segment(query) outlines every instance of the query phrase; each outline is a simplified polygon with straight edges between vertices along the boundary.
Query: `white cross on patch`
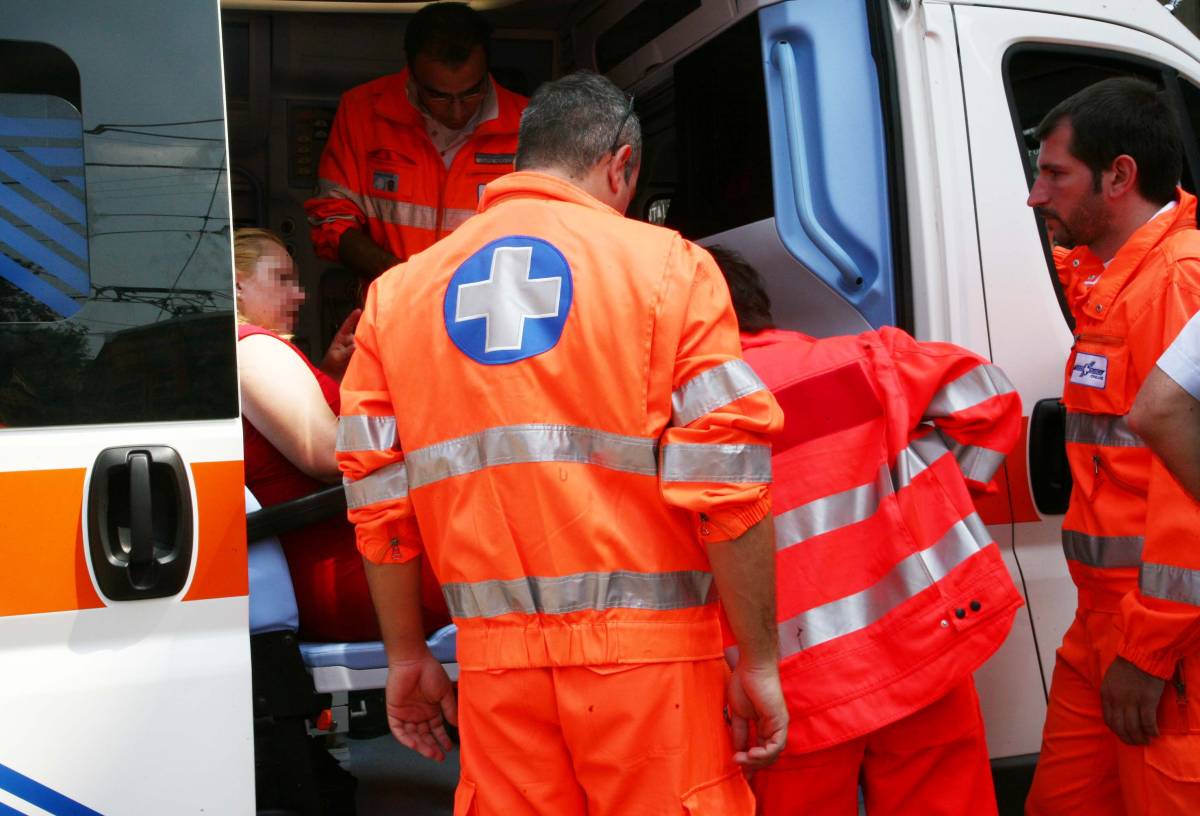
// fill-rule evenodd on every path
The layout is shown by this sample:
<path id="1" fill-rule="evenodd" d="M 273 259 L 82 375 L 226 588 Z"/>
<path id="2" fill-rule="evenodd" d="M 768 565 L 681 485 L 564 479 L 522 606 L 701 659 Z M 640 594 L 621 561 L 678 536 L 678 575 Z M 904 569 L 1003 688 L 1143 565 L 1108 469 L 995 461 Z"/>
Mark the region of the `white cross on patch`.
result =
<path id="1" fill-rule="evenodd" d="M 499 247 L 494 251 L 488 280 L 465 284 L 459 286 L 455 315 L 455 323 L 482 318 L 486 321 L 486 352 L 509 350 L 519 350 L 522 346 L 525 321 L 531 319 L 555 317 L 559 312 L 562 278 L 530 279 L 533 247 Z"/>

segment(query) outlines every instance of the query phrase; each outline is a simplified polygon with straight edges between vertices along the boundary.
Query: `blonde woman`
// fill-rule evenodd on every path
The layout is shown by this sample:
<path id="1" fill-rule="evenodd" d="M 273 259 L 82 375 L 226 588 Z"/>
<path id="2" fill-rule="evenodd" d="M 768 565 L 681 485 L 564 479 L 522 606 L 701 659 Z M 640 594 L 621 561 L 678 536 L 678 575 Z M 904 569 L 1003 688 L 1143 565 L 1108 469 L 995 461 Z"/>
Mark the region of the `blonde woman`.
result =
<path id="1" fill-rule="evenodd" d="M 262 229 L 240 229 L 235 234 L 239 376 L 242 400 L 246 484 L 264 507 L 294 499 L 341 481 L 334 454 L 339 400 L 338 384 L 354 349 L 353 332 L 361 312 L 355 309 L 341 326 L 319 368 L 287 339 L 294 332 L 298 311 L 305 298 L 294 263 L 280 238 Z M 299 609 L 301 638 L 312 641 L 351 641 L 378 640 L 379 632 L 352 526 L 340 516 L 280 536 L 289 565 Z M 423 598 L 427 632 L 450 622 L 435 579 L 427 569 Z"/>

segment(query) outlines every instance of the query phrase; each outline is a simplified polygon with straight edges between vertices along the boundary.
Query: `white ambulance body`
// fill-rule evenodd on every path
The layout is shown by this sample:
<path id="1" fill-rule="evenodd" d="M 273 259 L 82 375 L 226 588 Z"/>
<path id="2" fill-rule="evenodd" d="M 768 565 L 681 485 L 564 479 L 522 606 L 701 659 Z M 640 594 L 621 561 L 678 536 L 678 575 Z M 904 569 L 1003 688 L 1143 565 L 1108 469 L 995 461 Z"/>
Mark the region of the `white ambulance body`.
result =
<path id="1" fill-rule="evenodd" d="M 420 4 L 235 0 L 112 0 L 0 0 L 0 555 L 0 693 L 8 719 L 0 733 L 0 813 L 230 814 L 254 811 L 245 553 L 229 237 L 232 225 L 261 225 L 282 233 L 295 252 L 309 295 L 296 341 L 316 355 L 357 297 L 351 274 L 313 255 L 303 211 L 337 99 L 349 86 L 401 68 L 403 25 Z M 995 764 L 1026 779 L 1038 746 L 1054 652 L 1075 608 L 1058 535 L 1066 489 L 1052 409 L 1035 405 L 1058 397 L 1071 336 L 1051 275 L 1044 235 L 1025 202 L 1032 176 L 1030 129 L 1061 98 L 1108 75 L 1132 73 L 1163 85 L 1178 103 L 1187 146 L 1184 187 L 1200 176 L 1200 42 L 1154 0 L 579 0 L 477 0 L 496 27 L 493 59 L 499 80 L 522 92 L 576 67 L 597 69 L 634 94 L 647 139 L 640 190 L 630 214 L 739 251 L 765 275 L 780 326 L 826 336 L 895 323 L 924 339 L 958 342 L 1001 364 L 1020 391 L 1032 429 L 1006 465 L 1000 493 L 980 506 L 1027 601 L 1005 646 L 977 675 Z"/>

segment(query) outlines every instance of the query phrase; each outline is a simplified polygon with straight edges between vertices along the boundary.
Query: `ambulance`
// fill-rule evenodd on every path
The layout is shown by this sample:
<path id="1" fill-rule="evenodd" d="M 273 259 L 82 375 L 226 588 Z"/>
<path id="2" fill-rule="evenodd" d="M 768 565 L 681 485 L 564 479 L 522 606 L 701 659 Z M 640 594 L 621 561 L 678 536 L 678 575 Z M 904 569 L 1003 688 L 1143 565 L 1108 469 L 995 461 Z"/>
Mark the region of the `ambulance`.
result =
<path id="1" fill-rule="evenodd" d="M 403 66 L 403 27 L 422 3 L 313 0 L 0 0 L 0 703 L 0 814 L 244 814 L 256 811 L 245 501 L 236 365 L 230 236 L 236 226 L 262 225 L 285 236 L 309 294 L 296 342 L 317 357 L 359 295 L 352 273 L 313 255 L 303 209 L 341 92 Z M 979 506 L 1026 601 L 1006 644 L 977 674 L 1002 802 L 1019 802 L 1037 754 L 1054 651 L 1075 607 L 1058 535 L 1069 489 L 1058 400 L 1071 333 L 1042 228 L 1026 205 L 1038 146 L 1031 131 L 1056 101 L 1114 74 L 1145 77 L 1172 96 L 1185 137 L 1184 188 L 1200 177 L 1200 43 L 1181 21 L 1200 19 L 1195 7 L 1136 0 L 472 0 L 495 26 L 492 60 L 496 80 L 520 93 L 577 68 L 599 70 L 634 95 L 646 138 L 640 190 L 629 214 L 738 251 L 764 274 L 780 326 L 824 336 L 898 324 L 922 339 L 956 342 L 989 357 L 1010 375 L 1027 409 L 1026 433 L 1004 467 L 998 493 Z"/>

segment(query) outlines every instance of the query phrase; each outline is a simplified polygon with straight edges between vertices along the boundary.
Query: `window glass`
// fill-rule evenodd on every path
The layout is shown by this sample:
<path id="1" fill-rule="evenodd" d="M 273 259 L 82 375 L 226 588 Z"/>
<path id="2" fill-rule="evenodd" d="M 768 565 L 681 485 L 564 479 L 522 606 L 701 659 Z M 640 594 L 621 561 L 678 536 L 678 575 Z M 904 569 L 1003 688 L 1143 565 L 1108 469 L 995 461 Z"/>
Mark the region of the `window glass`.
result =
<path id="1" fill-rule="evenodd" d="M 1031 187 L 1036 177 L 1039 145 L 1034 133 L 1038 125 L 1055 105 L 1085 87 L 1110 77 L 1131 76 L 1147 80 L 1162 88 L 1164 84 L 1163 69 L 1157 64 L 1112 53 L 1072 47 L 1054 47 L 1019 45 L 1012 48 L 1006 58 L 1005 72 L 1010 104 L 1022 149 L 1028 181 Z M 1054 269 L 1050 245 L 1042 226 L 1042 239 L 1045 246 L 1048 270 L 1065 320 L 1072 329 L 1074 323 Z M 1191 168 L 1185 160 L 1181 184 L 1186 189 L 1195 190 Z"/>
<path id="2" fill-rule="evenodd" d="M 229 214 L 218 20 L 212 4 L 132 0 L 121 5 L 125 38 L 116 44 L 89 32 L 112 29 L 112 10 L 88 0 L 69 0 L 52 16 L 37 2 L 6 8 L 5 41 L 0 41 L 0 324 L 0 427 L 218 418 L 238 415 Z"/>
<path id="3" fill-rule="evenodd" d="M 674 70 L 675 118 L 679 186 L 666 214 L 666 223 L 694 240 L 770 217 L 773 213 L 773 191 L 766 96 L 757 16 L 751 15 L 678 62 Z"/>

